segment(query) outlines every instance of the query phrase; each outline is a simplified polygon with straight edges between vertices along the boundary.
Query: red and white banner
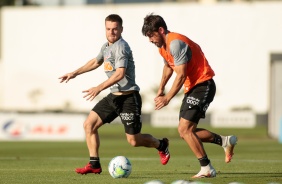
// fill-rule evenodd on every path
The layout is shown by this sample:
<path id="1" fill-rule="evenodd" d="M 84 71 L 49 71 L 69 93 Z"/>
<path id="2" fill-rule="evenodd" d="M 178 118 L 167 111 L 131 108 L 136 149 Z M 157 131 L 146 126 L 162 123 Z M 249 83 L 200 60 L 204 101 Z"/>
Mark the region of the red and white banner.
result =
<path id="1" fill-rule="evenodd" d="M 86 115 L 78 114 L 68 114 L 46 113 L 34 113 L 36 114 L 29 113 L 25 114 L 19 113 L 0 113 L 0 140 L 11 141 L 73 141 L 81 141 L 85 139 L 85 136 L 83 128 L 83 123 L 86 118 Z"/>

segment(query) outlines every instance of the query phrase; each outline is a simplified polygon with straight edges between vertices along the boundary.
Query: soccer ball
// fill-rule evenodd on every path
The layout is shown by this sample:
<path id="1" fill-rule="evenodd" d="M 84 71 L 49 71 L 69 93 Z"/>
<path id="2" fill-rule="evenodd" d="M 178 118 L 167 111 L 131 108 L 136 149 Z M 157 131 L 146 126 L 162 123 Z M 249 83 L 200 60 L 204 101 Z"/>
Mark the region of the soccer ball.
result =
<path id="1" fill-rule="evenodd" d="M 190 181 L 182 180 L 178 180 L 174 181 L 170 184 L 193 184 L 189 182 Z M 194 184 L 196 184 L 195 182 Z"/>
<path id="2" fill-rule="evenodd" d="M 162 181 L 158 180 L 153 180 L 149 181 L 144 183 L 145 184 L 164 184 Z"/>
<path id="3" fill-rule="evenodd" d="M 110 161 L 108 166 L 108 170 L 110 174 L 113 178 L 126 178 L 131 174 L 132 168 L 131 164 L 129 160 L 129 159 L 124 156 L 116 156 Z"/>

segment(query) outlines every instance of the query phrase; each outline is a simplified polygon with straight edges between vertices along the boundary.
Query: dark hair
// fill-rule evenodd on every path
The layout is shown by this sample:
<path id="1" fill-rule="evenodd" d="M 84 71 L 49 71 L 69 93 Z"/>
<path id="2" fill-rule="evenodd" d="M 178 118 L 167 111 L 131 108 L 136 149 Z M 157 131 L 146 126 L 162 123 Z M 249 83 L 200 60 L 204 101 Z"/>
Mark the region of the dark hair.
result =
<path id="1" fill-rule="evenodd" d="M 142 34 L 145 36 L 147 36 L 147 34 L 151 34 L 150 33 L 158 31 L 159 28 L 161 27 L 165 29 L 166 32 L 167 30 L 167 26 L 164 20 L 161 16 L 157 15 L 153 15 L 153 13 L 149 14 L 144 18 L 144 21 L 142 29 Z"/>
<path id="2" fill-rule="evenodd" d="M 123 23 L 123 20 L 122 19 L 119 15 L 115 14 L 112 14 L 108 15 L 105 19 L 105 21 L 118 22 L 120 25 L 121 27 Z"/>

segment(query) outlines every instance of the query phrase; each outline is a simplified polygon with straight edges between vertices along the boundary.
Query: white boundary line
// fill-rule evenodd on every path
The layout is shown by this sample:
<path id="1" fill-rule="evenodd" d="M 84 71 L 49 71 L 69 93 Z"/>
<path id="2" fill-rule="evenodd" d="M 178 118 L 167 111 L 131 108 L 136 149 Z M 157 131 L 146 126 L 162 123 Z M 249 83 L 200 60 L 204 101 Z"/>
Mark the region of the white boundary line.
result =
<path id="1" fill-rule="evenodd" d="M 86 157 L 24 157 L 18 156 L 20 157 L 0 157 L 0 160 L 87 160 L 90 158 Z M 261 163 L 282 163 L 282 159 L 280 160 L 264 160 L 258 159 L 260 160 L 250 159 L 238 159 L 234 158 L 234 163 L 237 162 L 242 162 Z M 143 161 L 148 160 L 159 160 L 159 158 L 157 157 L 155 158 L 143 157 L 134 158 L 136 157 L 127 157 L 131 160 Z M 196 160 L 192 158 L 191 159 L 184 157 L 177 157 L 172 159 L 176 160 L 180 160 L 184 159 L 189 161 L 190 160 Z M 102 160 L 110 160 L 113 158 L 109 157 L 103 157 L 99 159 Z M 220 161 L 223 159 L 212 159 L 212 161 Z"/>

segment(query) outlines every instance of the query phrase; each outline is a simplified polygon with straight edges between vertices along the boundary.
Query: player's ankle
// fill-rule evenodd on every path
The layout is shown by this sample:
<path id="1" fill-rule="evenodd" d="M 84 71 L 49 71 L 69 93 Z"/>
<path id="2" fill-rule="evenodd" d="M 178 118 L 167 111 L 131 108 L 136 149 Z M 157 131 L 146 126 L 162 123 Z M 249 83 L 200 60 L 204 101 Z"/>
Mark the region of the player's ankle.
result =
<path id="1" fill-rule="evenodd" d="M 101 166 L 100 162 L 99 157 L 90 157 L 90 161 L 89 162 L 92 168 L 100 168 Z"/>
<path id="2" fill-rule="evenodd" d="M 167 146 L 165 141 L 163 140 L 159 140 L 160 142 L 159 147 L 156 149 L 159 151 L 165 151 L 165 150 Z"/>

